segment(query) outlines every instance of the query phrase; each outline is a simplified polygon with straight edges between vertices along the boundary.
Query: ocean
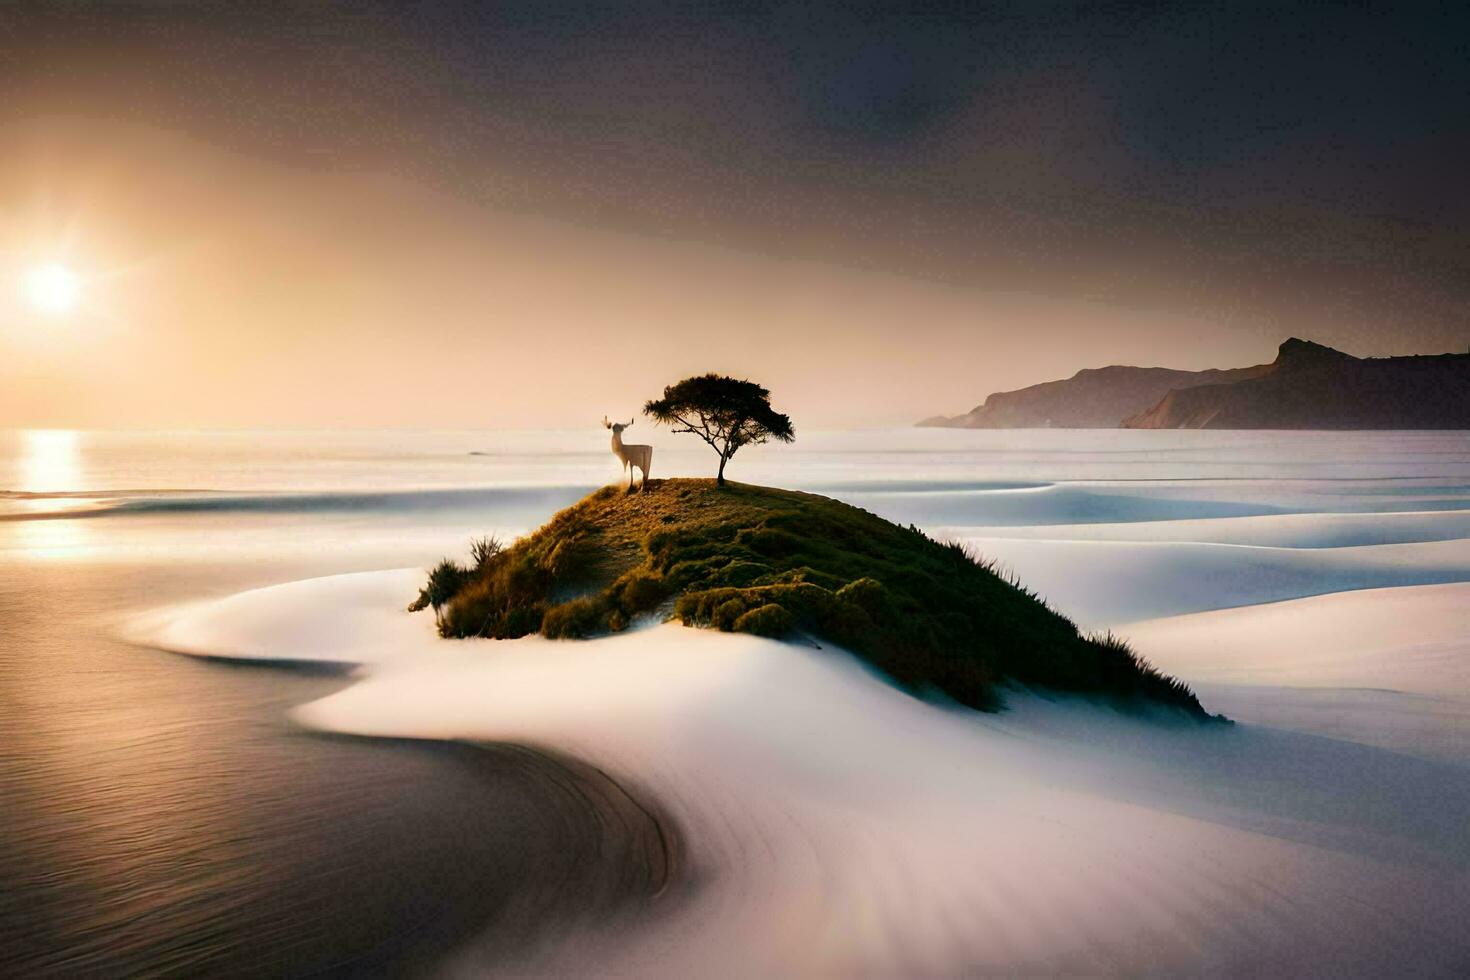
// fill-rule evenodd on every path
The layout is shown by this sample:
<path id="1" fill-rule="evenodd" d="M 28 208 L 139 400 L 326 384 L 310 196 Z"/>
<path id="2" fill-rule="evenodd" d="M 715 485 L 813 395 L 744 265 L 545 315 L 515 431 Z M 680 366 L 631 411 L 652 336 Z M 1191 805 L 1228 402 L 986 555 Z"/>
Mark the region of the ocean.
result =
<path id="1" fill-rule="evenodd" d="M 612 915 L 618 900 L 606 862 L 584 850 L 606 830 L 567 788 L 580 778 L 570 762 L 514 748 L 320 734 L 293 722 L 290 711 L 350 685 L 342 669 L 248 665 L 175 656 L 139 643 L 129 624 L 152 610 L 315 576 L 429 565 L 444 555 L 465 556 L 472 536 L 516 537 L 619 473 L 600 425 L 572 431 L 204 432 L 0 431 L 0 958 L 1 973 L 430 973 L 471 935 L 494 964 L 510 963 L 545 932 L 528 924 Z M 800 433 L 797 444 L 746 448 L 731 463 L 730 478 L 825 493 L 938 535 L 967 541 L 1091 630 L 1364 590 L 1470 582 L 1470 432 L 1335 433 L 892 430 Z M 1363 737 L 1364 742 L 1451 766 L 1470 765 L 1464 712 Z M 713 474 L 714 456 L 701 443 L 639 423 L 626 438 L 654 444 L 653 477 Z M 1238 679 L 1202 674 L 1186 679 L 1248 716 L 1259 703 L 1233 694 Z M 1321 735 L 1342 721 L 1320 712 L 1304 728 Z"/>

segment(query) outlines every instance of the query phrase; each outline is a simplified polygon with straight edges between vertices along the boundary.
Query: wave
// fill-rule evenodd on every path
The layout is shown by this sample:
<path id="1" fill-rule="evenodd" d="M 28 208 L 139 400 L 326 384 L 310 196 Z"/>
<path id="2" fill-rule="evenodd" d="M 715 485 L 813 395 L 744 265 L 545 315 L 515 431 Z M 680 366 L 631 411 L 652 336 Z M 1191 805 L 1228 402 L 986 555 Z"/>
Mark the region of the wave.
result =
<path id="1" fill-rule="evenodd" d="M 1183 481 L 1068 483 L 1039 480 L 892 479 L 795 482 L 809 491 L 832 495 L 903 524 L 1009 528 L 1173 522 L 1331 512 L 1350 513 L 1437 512 L 1466 510 L 1470 491 L 1464 484 L 1341 486 L 1344 481 L 1311 481 L 1267 494 L 1249 487 L 1250 481 Z M 48 492 L 0 491 L 0 521 L 30 521 L 159 514 L 237 513 L 310 514 L 348 513 L 481 512 L 502 508 L 543 515 L 572 504 L 597 486 L 591 482 L 507 486 L 269 492 L 218 491 L 193 488 L 168 488 Z"/>
<path id="2" fill-rule="evenodd" d="M 570 505 L 595 488 L 591 486 L 543 486 L 415 490 L 260 493 L 237 493 L 189 491 L 147 491 L 144 497 L 128 491 L 82 492 L 10 498 L 21 500 L 99 499 L 110 502 L 98 506 L 57 508 L 0 514 L 0 521 L 22 521 L 116 517 L 135 515 L 206 513 L 259 513 L 292 514 L 371 512 L 402 512 L 455 510 L 468 511 L 507 507 L 553 510 Z"/>
<path id="3" fill-rule="evenodd" d="M 963 492 L 968 493 L 1003 493 L 1041 491 L 1053 488 L 1056 484 L 1052 482 L 1018 481 L 980 481 L 892 479 L 880 480 L 812 483 L 810 489 L 835 494 L 866 493 L 892 493 L 919 494 Z"/>
<path id="4" fill-rule="evenodd" d="M 864 482 L 807 485 L 813 492 L 826 492 L 900 523 L 1015 525 L 1101 523 L 1248 516 L 1283 512 L 1283 508 L 1258 503 L 1202 499 L 1175 499 L 1142 493 L 1111 493 L 1083 487 L 1024 481 L 868 481 Z M 46 520 L 157 514 L 228 513 L 300 514 L 357 512 L 478 511 L 499 508 L 538 509 L 545 513 L 570 505 L 595 488 L 593 484 L 358 491 L 280 492 L 147 491 L 139 494 L 123 491 L 81 492 L 24 499 L 59 501 L 96 499 L 97 505 L 13 511 L 0 515 L 0 521 Z"/>
<path id="5" fill-rule="evenodd" d="M 0 500 L 26 500 L 105 499 L 146 496 L 159 496 L 183 494 L 201 494 L 211 492 L 202 488 L 165 488 L 161 489 L 124 489 L 102 490 L 52 491 L 29 491 L 7 490 L 0 491 Z"/>
<path id="6" fill-rule="evenodd" d="M 1156 494 L 1117 492 L 1082 486 L 1057 484 L 1022 492 L 1001 493 L 942 490 L 919 494 L 859 492 L 844 495 L 844 499 L 895 522 L 922 526 L 967 524 L 974 525 L 1009 526 L 1139 522 L 1210 518 L 1258 516 L 1288 512 L 1290 508 L 1258 502 L 1222 499 L 1171 497 Z"/>

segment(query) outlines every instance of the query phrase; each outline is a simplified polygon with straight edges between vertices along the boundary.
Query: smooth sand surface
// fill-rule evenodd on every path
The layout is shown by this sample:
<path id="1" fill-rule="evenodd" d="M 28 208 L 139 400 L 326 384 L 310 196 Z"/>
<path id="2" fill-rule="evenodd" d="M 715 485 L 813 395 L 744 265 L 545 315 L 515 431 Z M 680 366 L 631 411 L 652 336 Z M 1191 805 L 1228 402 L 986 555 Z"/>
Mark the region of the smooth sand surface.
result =
<path id="1" fill-rule="evenodd" d="M 1104 628 L 1139 620 L 1351 590 L 1465 581 L 1470 578 L 1470 539 L 1436 540 L 1327 548 L 1247 545 L 1206 540 L 1067 540 L 975 537 L 956 536 L 978 553 L 997 562 L 1086 629 Z M 1260 518 L 1240 518 L 1226 523 L 1238 534 L 1247 534 Z M 1223 529 L 1213 524 L 1201 530 L 1216 533 Z"/>
<path id="2" fill-rule="evenodd" d="M 1470 760 L 1445 739 L 1416 754 L 1385 748 L 1395 719 L 1370 706 L 1352 727 L 1323 736 L 1319 710 L 1291 702 L 1303 689 L 1320 696 L 1353 676 L 1396 684 L 1404 671 L 1391 652 L 1397 616 L 1443 617 L 1462 593 L 1433 596 L 1421 589 L 1353 593 L 1355 617 L 1326 606 L 1275 624 L 1250 619 L 1273 605 L 1141 624 L 1127 633 L 1167 669 L 1234 694 L 1235 727 L 1125 717 L 1103 708 L 1015 692 L 1005 713 L 986 715 L 935 708 L 888 687 L 841 652 L 662 625 L 588 642 L 444 642 L 404 608 L 419 575 L 402 571 L 299 582 L 186 609 L 162 626 L 171 648 L 298 660 L 320 658 L 368 664 L 344 690 L 296 709 L 300 723 L 331 732 L 524 743 L 580 758 L 657 806 L 685 848 L 678 876 L 637 922 L 567 929 L 519 969 L 672 975 L 1035 973 L 1461 974 L 1470 963 Z M 1400 693 L 1463 690 L 1462 657 L 1429 650 L 1409 672 L 1419 679 Z M 1313 654 L 1313 642 L 1339 618 L 1349 666 Z M 466 975 L 482 972 L 494 951 L 469 946 L 448 967 Z M 1373 596 L 1421 593 L 1427 606 L 1377 614 Z M 1452 643 L 1460 628 L 1451 617 L 1420 636 Z M 1270 640 L 1239 664 L 1228 652 Z M 1229 651 L 1209 643 L 1233 630 Z"/>
<path id="3" fill-rule="evenodd" d="M 1470 582 L 1419 587 L 1363 590 L 1129 624 L 1119 629 L 1136 648 L 1160 667 L 1188 679 L 1213 708 L 1245 721 L 1361 742 L 1425 758 L 1470 763 Z"/>
<path id="4" fill-rule="evenodd" d="M 967 526 L 943 528 L 937 533 L 947 537 L 1166 542 L 1170 541 L 1205 542 L 1287 548 L 1332 548 L 1470 538 L 1470 510 L 1441 511 L 1373 513 L 1303 513 L 1189 520 L 1169 520 L 1084 524 L 1059 524 L 1007 527 L 981 527 Z"/>

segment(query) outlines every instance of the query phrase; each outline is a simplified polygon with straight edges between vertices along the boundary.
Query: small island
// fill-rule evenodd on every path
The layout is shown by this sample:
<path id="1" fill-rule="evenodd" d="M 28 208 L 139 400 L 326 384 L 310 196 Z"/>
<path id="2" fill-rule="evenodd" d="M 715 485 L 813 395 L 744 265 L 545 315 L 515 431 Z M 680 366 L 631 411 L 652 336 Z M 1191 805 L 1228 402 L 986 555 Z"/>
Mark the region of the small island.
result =
<path id="1" fill-rule="evenodd" d="M 512 638 L 538 633 L 551 638 L 582 638 L 626 629 L 640 617 L 681 620 L 685 625 L 841 646 L 910 691 L 989 711 L 1001 706 L 1001 687 L 1008 683 L 1093 695 L 1132 705 L 1162 705 L 1201 721 L 1211 718 L 1185 684 L 1158 673 L 1114 637 L 1083 637 L 1071 621 L 958 544 L 935 541 L 914 527 L 901 527 L 854 506 L 815 494 L 706 479 L 654 480 L 647 493 L 629 494 L 619 487 L 604 487 L 554 516 L 545 526 L 508 546 L 489 538 L 475 543 L 469 567 L 446 559 L 433 569 L 412 610 L 434 609 L 442 636 Z"/>

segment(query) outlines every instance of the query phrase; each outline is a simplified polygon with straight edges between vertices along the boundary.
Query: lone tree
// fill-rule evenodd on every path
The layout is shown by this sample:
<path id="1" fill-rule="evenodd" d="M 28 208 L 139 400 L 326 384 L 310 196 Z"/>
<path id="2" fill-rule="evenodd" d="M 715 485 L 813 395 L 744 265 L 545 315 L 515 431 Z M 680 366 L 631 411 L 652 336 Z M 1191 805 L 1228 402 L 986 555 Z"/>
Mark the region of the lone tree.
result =
<path id="1" fill-rule="evenodd" d="M 712 447 L 720 457 L 716 483 L 725 485 L 724 471 L 727 462 L 743 445 L 764 443 L 773 438 L 788 443 L 794 441 L 795 431 L 788 416 L 774 411 L 769 404 L 769 390 L 757 384 L 711 373 L 686 379 L 665 388 L 662 398 L 646 402 L 644 413 L 661 423 L 669 424 L 676 433 L 688 432 L 697 435 Z"/>

